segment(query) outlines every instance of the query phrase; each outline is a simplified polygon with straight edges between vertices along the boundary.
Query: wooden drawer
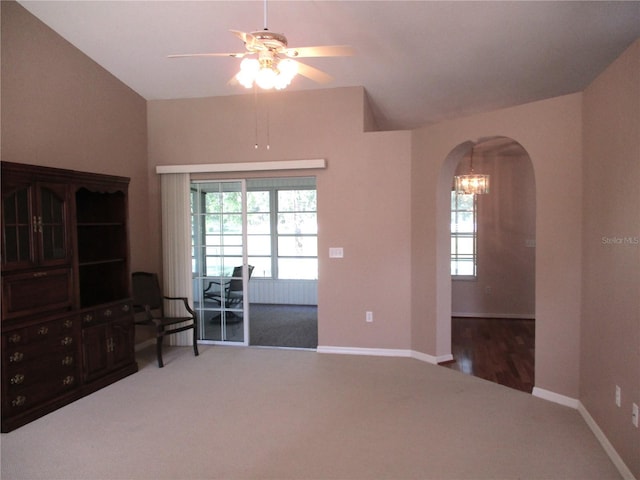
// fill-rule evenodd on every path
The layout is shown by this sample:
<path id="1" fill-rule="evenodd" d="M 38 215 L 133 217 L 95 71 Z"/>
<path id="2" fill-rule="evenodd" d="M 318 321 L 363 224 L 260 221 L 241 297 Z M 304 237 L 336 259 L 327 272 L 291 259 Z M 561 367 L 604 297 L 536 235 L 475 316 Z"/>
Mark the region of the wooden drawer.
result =
<path id="1" fill-rule="evenodd" d="M 26 365 L 36 364 L 42 369 L 47 370 L 50 366 L 48 362 L 54 362 L 59 359 L 61 360 L 71 354 L 76 361 L 79 339 L 71 335 L 56 338 L 52 341 L 42 344 L 32 344 L 20 346 L 8 349 L 3 352 L 3 362 L 8 372 L 12 371 L 16 368 L 21 368 Z"/>
<path id="2" fill-rule="evenodd" d="M 96 325 L 118 319 L 132 314 L 133 310 L 131 302 L 128 300 L 125 301 L 112 303 L 113 304 L 104 305 L 97 309 L 87 310 L 83 312 L 81 316 L 82 320 L 82 325 L 85 327 Z"/>
<path id="3" fill-rule="evenodd" d="M 63 392 L 71 390 L 77 387 L 80 382 L 80 376 L 77 367 L 73 366 L 45 373 L 40 373 L 39 378 L 35 371 L 33 375 L 16 373 L 10 374 L 4 396 L 5 402 L 3 406 L 4 414 L 15 414 L 29 409 L 43 402 L 51 399 Z"/>
<path id="4" fill-rule="evenodd" d="M 43 355 L 34 361 L 16 363 L 8 367 L 6 371 L 7 375 L 5 388 L 9 391 L 38 384 L 41 385 L 48 383 L 50 377 L 62 374 L 67 375 L 77 375 L 80 363 L 77 353 L 71 349 L 67 351 L 55 352 Z"/>
<path id="5" fill-rule="evenodd" d="M 79 321 L 71 319 L 59 319 L 52 322 L 46 322 L 4 334 L 5 344 L 3 351 L 3 414 L 15 414 L 25 411 L 38 404 L 53 399 L 62 392 L 76 388 L 81 382 L 80 368 L 81 364 L 79 353 Z M 22 334 L 21 341 L 12 345 L 9 340 Z M 71 320 L 72 326 L 68 327 L 66 320 Z M 35 341 L 27 341 L 32 337 Z"/>
<path id="6" fill-rule="evenodd" d="M 70 309 L 72 304 L 72 272 L 70 268 L 59 268 L 61 269 L 43 270 L 2 276 L 2 311 L 3 319 L 7 319 L 49 311 L 64 309 Z"/>
<path id="7" fill-rule="evenodd" d="M 26 345 L 34 343 L 43 342 L 62 336 L 77 336 L 79 332 L 80 322 L 78 317 L 66 317 L 50 321 L 40 323 L 19 329 L 13 330 L 5 335 L 6 341 L 4 348 L 10 348 L 14 346 Z"/>

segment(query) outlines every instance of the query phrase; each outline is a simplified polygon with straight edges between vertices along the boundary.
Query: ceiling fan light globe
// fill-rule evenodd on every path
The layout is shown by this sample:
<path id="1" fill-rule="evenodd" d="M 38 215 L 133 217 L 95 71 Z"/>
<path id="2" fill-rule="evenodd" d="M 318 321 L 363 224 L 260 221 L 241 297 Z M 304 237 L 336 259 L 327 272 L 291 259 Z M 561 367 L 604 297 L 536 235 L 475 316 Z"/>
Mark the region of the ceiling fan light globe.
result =
<path id="1" fill-rule="evenodd" d="M 290 83 L 290 79 L 287 78 L 281 74 L 276 77 L 275 81 L 274 86 L 277 90 L 281 90 L 286 88 Z"/>
<path id="2" fill-rule="evenodd" d="M 248 88 L 252 88 L 253 84 L 253 81 L 254 77 L 250 75 L 248 75 L 244 72 L 240 71 L 242 72 L 237 73 L 235 79 L 243 86 L 248 89 Z"/>
<path id="3" fill-rule="evenodd" d="M 246 58 L 241 61 L 240 67 L 241 70 L 254 75 L 259 71 L 260 67 L 259 61 L 254 58 Z"/>
<path id="4" fill-rule="evenodd" d="M 283 59 L 278 64 L 278 70 L 280 71 L 280 75 L 284 76 L 285 78 L 289 79 L 289 82 L 294 78 L 297 73 L 298 69 L 297 64 L 295 61 L 288 59 Z"/>
<path id="5" fill-rule="evenodd" d="M 276 80 L 277 74 L 273 69 L 269 68 L 261 68 L 257 74 L 255 81 L 258 86 L 263 89 L 268 90 L 274 88 Z"/>

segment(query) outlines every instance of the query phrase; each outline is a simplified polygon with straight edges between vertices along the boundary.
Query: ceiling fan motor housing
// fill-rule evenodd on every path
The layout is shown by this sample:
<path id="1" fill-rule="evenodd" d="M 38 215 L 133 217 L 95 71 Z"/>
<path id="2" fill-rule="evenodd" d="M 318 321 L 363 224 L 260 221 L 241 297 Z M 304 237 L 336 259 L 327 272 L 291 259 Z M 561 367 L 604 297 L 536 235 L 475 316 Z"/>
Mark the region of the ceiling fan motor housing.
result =
<path id="1" fill-rule="evenodd" d="M 251 45 L 247 45 L 248 49 L 253 51 L 268 50 L 274 51 L 278 53 L 284 51 L 287 47 L 288 43 L 286 38 L 283 34 L 272 32 L 268 30 L 264 30 L 251 33 L 255 40 Z"/>

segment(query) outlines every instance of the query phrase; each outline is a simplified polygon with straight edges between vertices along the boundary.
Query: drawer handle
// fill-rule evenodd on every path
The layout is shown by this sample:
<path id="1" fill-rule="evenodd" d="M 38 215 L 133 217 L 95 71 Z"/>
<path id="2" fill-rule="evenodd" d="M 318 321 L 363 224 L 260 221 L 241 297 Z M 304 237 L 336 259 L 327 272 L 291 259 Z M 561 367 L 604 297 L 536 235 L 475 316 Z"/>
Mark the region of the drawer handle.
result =
<path id="1" fill-rule="evenodd" d="M 66 376 L 63 380 L 62 382 L 64 386 L 68 386 L 73 384 L 75 380 L 73 376 Z"/>
<path id="2" fill-rule="evenodd" d="M 112 312 L 113 313 L 111 309 L 108 309 L 104 311 L 104 315 L 105 317 L 109 317 L 112 316 Z"/>
<path id="3" fill-rule="evenodd" d="M 9 343 L 11 343 L 15 344 L 20 342 L 21 338 L 21 335 L 16 333 L 15 333 L 8 337 L 10 338 L 8 339 Z"/>
<path id="4" fill-rule="evenodd" d="M 65 336 L 61 341 L 61 345 L 66 346 L 71 345 L 73 342 L 73 338 L 68 336 Z"/>
<path id="5" fill-rule="evenodd" d="M 25 378 L 23 374 L 16 374 L 10 379 L 10 383 L 13 385 L 17 385 L 23 383 Z"/>
<path id="6" fill-rule="evenodd" d="M 70 319 L 66 319 L 63 324 L 64 327 L 67 328 L 71 328 L 73 325 L 73 321 Z"/>
<path id="7" fill-rule="evenodd" d="M 62 360 L 62 362 L 61 362 L 63 366 L 69 366 L 73 364 L 74 363 L 74 359 L 73 356 L 65 356 Z"/>
<path id="8" fill-rule="evenodd" d="M 34 278 L 39 278 L 47 276 L 49 274 L 46 272 L 37 272 L 33 273 L 33 275 Z"/>
<path id="9" fill-rule="evenodd" d="M 37 331 L 38 335 L 47 335 L 49 331 L 49 328 L 45 326 L 41 326 Z"/>
<path id="10" fill-rule="evenodd" d="M 12 363 L 16 363 L 21 362 L 24 358 L 24 354 L 20 352 L 15 352 L 9 356 L 9 362 Z"/>
<path id="11" fill-rule="evenodd" d="M 129 312 L 130 310 L 130 306 L 127 304 L 122 307 L 122 311 L 125 312 Z"/>
<path id="12" fill-rule="evenodd" d="M 85 323 L 89 323 L 93 321 L 93 315 L 91 314 L 87 314 L 83 317 L 83 320 Z"/>
<path id="13" fill-rule="evenodd" d="M 25 405 L 26 401 L 26 397 L 22 395 L 18 395 L 15 399 L 12 400 L 11 405 L 14 407 L 22 406 Z"/>

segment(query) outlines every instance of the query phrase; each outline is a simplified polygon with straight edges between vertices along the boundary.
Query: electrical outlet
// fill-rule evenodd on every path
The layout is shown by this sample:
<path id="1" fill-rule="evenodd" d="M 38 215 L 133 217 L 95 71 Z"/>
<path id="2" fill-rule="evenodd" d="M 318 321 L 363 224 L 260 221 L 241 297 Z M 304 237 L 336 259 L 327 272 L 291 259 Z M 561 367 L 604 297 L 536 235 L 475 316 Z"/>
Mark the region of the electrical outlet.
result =
<path id="1" fill-rule="evenodd" d="M 620 407 L 621 405 L 621 388 L 617 385 L 616 384 L 615 391 L 615 403 L 617 407 Z"/>
<path id="2" fill-rule="evenodd" d="M 639 426 L 639 418 L 640 414 L 638 404 L 634 403 L 632 405 L 632 423 L 637 429 Z"/>
<path id="3" fill-rule="evenodd" d="M 373 322 L 373 315 L 372 311 L 366 311 L 366 315 L 365 316 L 366 322 L 370 323 Z"/>

